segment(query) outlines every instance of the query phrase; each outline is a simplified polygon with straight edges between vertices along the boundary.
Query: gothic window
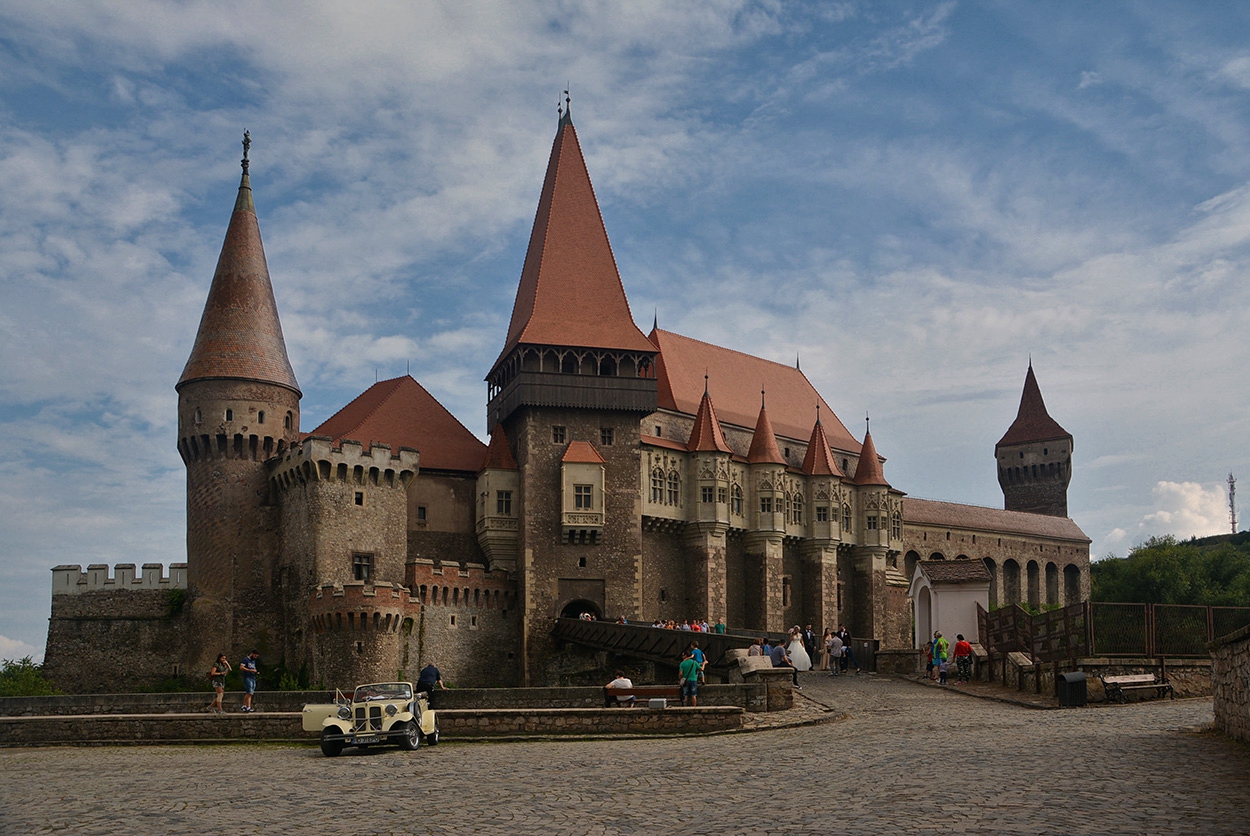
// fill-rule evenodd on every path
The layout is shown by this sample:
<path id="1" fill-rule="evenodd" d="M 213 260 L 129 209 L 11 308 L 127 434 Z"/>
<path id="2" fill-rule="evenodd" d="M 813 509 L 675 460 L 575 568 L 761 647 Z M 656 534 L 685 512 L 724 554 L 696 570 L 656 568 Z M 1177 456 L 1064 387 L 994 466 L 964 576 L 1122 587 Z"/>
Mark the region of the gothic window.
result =
<path id="1" fill-rule="evenodd" d="M 760 497 L 760 507 L 761 513 L 772 513 L 773 505 L 772 498 L 767 496 Z"/>
<path id="2" fill-rule="evenodd" d="M 374 556 L 370 553 L 354 553 L 352 556 L 352 567 L 354 580 L 361 581 L 367 581 L 371 580 L 373 573 L 373 562 Z"/>
<path id="3" fill-rule="evenodd" d="M 740 516 L 743 512 L 743 496 L 742 491 L 739 485 L 735 484 L 732 487 L 732 513 Z"/>
<path id="4" fill-rule="evenodd" d="M 667 504 L 676 506 L 680 504 L 680 477 L 677 470 L 669 471 L 667 483 Z"/>
<path id="5" fill-rule="evenodd" d="M 866 519 L 867 527 L 866 525 L 867 530 L 872 531 L 877 530 L 878 526 L 878 517 L 874 514 L 869 514 Z"/>
<path id="6" fill-rule="evenodd" d="M 708 485 L 701 488 L 701 503 L 709 504 L 713 502 L 714 494 L 714 489 Z"/>
<path id="7" fill-rule="evenodd" d="M 901 514 L 896 510 L 891 517 L 891 539 L 902 539 L 903 524 Z"/>
<path id="8" fill-rule="evenodd" d="M 574 507 L 579 510 L 589 510 L 593 508 L 593 489 L 592 485 L 586 484 L 574 484 Z"/>
<path id="9" fill-rule="evenodd" d="M 614 441 L 614 433 L 613 428 L 601 428 L 601 444 L 604 446 L 612 446 Z"/>
<path id="10" fill-rule="evenodd" d="M 657 467 L 652 471 L 651 480 L 651 502 L 655 504 L 663 504 L 664 500 L 665 478 L 663 470 Z"/>
<path id="11" fill-rule="evenodd" d="M 496 493 L 497 515 L 504 516 L 512 516 L 512 491 L 498 490 Z"/>
<path id="12" fill-rule="evenodd" d="M 553 425 L 551 429 L 552 431 L 552 442 L 556 444 L 563 444 L 566 440 L 566 427 L 557 425 Z"/>
<path id="13" fill-rule="evenodd" d="M 802 525 L 804 521 L 803 510 L 803 500 L 800 494 L 795 494 L 792 503 L 792 523 L 798 525 Z"/>
<path id="14" fill-rule="evenodd" d="M 841 526 L 845 532 L 850 533 L 852 529 L 852 519 L 849 504 L 844 504 L 842 508 L 842 517 Z"/>
<path id="15" fill-rule="evenodd" d="M 727 489 L 723 487 L 717 487 L 717 502 L 720 504 L 727 504 Z"/>
<path id="16" fill-rule="evenodd" d="M 815 510 L 816 514 L 816 521 L 821 523 L 828 522 L 829 516 L 827 507 L 822 505 L 823 506 L 817 506 Z"/>

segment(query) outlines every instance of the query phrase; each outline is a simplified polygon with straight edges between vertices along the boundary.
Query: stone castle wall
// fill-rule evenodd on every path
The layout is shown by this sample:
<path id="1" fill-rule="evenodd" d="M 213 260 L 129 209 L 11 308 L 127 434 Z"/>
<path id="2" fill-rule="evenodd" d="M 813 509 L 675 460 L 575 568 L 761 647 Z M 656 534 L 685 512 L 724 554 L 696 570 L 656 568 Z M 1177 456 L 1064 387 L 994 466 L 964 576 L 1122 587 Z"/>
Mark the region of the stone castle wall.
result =
<path id="1" fill-rule="evenodd" d="M 1214 701 L 1215 726 L 1226 734 L 1240 741 L 1250 743 L 1250 626 L 1246 626 L 1218 640 L 1213 644 L 1211 681 Z"/>

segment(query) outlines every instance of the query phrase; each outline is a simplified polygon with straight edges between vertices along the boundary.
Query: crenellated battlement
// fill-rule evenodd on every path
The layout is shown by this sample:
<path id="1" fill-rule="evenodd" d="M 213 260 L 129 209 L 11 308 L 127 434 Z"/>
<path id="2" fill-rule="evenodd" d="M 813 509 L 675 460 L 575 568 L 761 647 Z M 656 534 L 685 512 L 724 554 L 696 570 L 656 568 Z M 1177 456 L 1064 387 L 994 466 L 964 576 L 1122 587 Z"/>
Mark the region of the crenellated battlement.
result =
<path id="1" fill-rule="evenodd" d="M 401 447 L 393 453 L 389 445 L 374 442 L 366 452 L 361 442 L 345 440 L 336 448 L 328 437 L 310 436 L 289 449 L 273 467 L 270 476 L 272 484 L 283 491 L 297 484 L 316 481 L 392 487 L 403 489 L 418 475 L 419 452 L 409 447 Z"/>
<path id="2" fill-rule="evenodd" d="M 319 633 L 330 631 L 371 631 L 381 633 L 395 633 L 408 609 L 411 599 L 406 588 L 398 584 L 383 582 L 372 584 L 361 581 L 342 584 L 325 583 L 313 593 L 311 603 L 311 619 L 314 630 Z"/>
<path id="3" fill-rule="evenodd" d="M 99 591 L 136 590 L 160 590 L 187 589 L 187 563 L 171 563 L 167 576 L 161 563 L 142 564 L 141 571 L 137 572 L 135 564 L 116 564 L 111 575 L 108 564 L 90 564 L 84 573 L 80 565 L 58 565 L 52 569 L 53 576 L 52 591 L 53 596 Z"/>
<path id="4" fill-rule="evenodd" d="M 431 559 L 416 558 L 408 561 L 405 568 L 405 575 L 413 600 L 430 605 L 472 608 L 510 609 L 515 607 L 516 591 L 515 579 L 507 572 L 489 570 L 484 565 L 475 563 L 438 565 Z"/>

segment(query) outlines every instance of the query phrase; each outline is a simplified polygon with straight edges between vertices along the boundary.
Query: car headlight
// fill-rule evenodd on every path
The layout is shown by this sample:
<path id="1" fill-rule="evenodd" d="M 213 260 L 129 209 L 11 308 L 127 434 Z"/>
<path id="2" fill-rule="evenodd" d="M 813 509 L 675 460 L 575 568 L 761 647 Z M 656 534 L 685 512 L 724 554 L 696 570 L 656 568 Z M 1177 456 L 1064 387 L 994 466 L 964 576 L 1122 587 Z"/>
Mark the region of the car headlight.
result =
<path id="1" fill-rule="evenodd" d="M 346 706 L 340 706 L 338 710 L 337 715 L 340 719 L 345 720 L 350 720 L 352 715 L 350 707 Z"/>
<path id="2" fill-rule="evenodd" d="M 385 708 L 385 712 L 388 717 L 394 717 L 397 713 L 397 707 L 393 704 L 388 704 Z"/>

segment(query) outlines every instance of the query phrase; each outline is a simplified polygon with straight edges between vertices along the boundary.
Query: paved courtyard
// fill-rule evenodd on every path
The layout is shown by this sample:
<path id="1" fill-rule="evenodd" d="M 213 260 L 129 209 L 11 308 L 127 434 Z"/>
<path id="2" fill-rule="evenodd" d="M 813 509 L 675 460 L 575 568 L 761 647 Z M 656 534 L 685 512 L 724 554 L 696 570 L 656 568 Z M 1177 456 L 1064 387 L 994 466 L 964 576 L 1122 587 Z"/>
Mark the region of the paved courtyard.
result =
<path id="1" fill-rule="evenodd" d="M 1250 749 L 1203 730 L 1213 717 L 1209 701 L 1187 700 L 1042 712 L 870 675 L 837 678 L 805 673 L 803 693 L 851 715 L 838 723 L 711 738 L 444 745 L 405 754 L 389 748 L 324 760 L 316 747 L 276 745 L 34 749 L 0 750 L 0 834 L 121 834 L 311 833 L 402 834 L 828 834 L 956 833 L 1250 834 Z"/>

